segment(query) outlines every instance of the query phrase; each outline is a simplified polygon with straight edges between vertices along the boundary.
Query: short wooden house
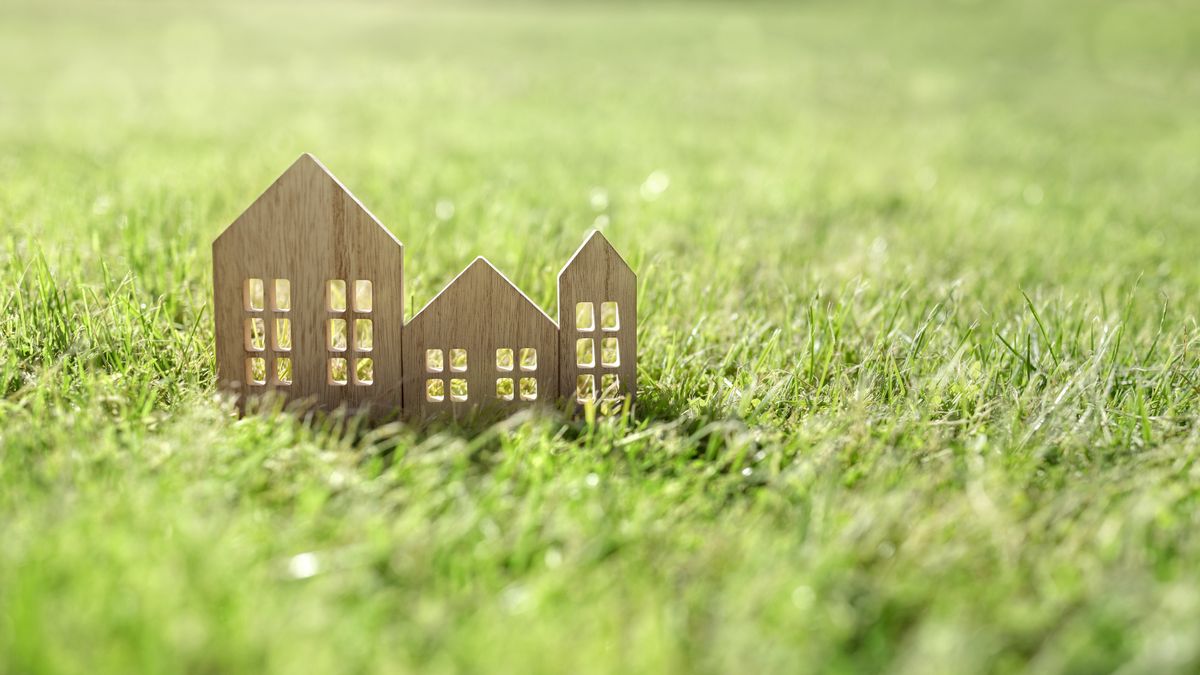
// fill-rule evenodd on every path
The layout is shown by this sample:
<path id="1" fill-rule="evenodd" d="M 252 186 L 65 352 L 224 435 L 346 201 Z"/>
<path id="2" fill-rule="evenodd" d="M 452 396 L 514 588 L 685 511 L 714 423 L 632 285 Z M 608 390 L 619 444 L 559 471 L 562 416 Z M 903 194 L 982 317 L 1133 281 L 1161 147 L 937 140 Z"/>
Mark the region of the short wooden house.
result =
<path id="1" fill-rule="evenodd" d="M 558 402 L 558 328 L 550 318 L 483 257 L 476 259 L 407 324 L 405 332 L 405 408 L 417 418 L 445 417 L 462 418 L 480 412 L 507 412 L 523 407 Z"/>
<path id="2" fill-rule="evenodd" d="M 601 233 L 592 233 L 558 276 L 559 322 L 553 320 L 485 259 L 479 257 L 408 322 L 404 324 L 403 246 L 317 159 L 305 153 L 213 242 L 214 308 L 218 383 L 237 396 L 241 409 L 251 397 L 270 394 L 323 409 L 365 409 L 377 416 L 461 419 L 484 412 L 504 413 L 536 405 L 600 405 L 603 411 L 632 400 L 636 392 L 636 276 Z"/>

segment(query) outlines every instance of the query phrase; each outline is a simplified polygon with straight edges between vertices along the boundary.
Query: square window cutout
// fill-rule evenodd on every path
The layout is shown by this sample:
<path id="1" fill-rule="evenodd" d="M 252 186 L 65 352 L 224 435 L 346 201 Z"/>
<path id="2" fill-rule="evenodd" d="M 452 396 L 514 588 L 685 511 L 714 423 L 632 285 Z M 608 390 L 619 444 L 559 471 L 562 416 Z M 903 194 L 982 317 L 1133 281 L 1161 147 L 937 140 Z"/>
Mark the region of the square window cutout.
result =
<path id="1" fill-rule="evenodd" d="M 592 302 L 579 302 L 576 306 L 575 326 L 577 331 L 587 332 L 595 330 L 595 321 L 594 306 Z"/>
<path id="2" fill-rule="evenodd" d="M 601 376 L 601 383 L 600 398 L 607 400 L 617 399 L 621 397 L 619 376 L 615 374 L 605 374 Z"/>
<path id="3" fill-rule="evenodd" d="M 449 351 L 450 365 L 450 370 L 454 372 L 465 372 L 468 368 L 468 357 L 467 350 L 462 348 L 454 348 Z"/>
<path id="4" fill-rule="evenodd" d="M 275 383 L 281 385 L 291 385 L 293 381 L 293 375 L 292 362 L 291 358 L 283 357 L 278 357 L 275 362 Z"/>
<path id="5" fill-rule="evenodd" d="M 338 357 L 340 358 L 332 358 L 328 359 L 328 378 L 329 384 L 339 386 L 346 385 L 348 381 L 348 366 L 347 359 Z"/>
<path id="6" fill-rule="evenodd" d="M 373 286 L 371 280 L 356 280 L 355 285 L 354 307 L 355 311 L 362 313 L 369 313 L 373 311 Z"/>
<path id="7" fill-rule="evenodd" d="M 450 380 L 450 400 L 457 402 L 468 401 L 468 383 L 466 379 L 454 378 Z"/>
<path id="8" fill-rule="evenodd" d="M 445 388 L 444 381 L 440 379 L 427 379 L 426 384 L 426 400 L 430 402 L 440 402 L 444 400 L 445 396 Z"/>
<path id="9" fill-rule="evenodd" d="M 272 301 L 272 308 L 274 311 L 287 312 L 291 310 L 291 304 L 290 281 L 287 279 L 275 279 Z"/>
<path id="10" fill-rule="evenodd" d="M 347 347 L 347 320 L 339 318 L 328 319 L 327 331 L 328 341 L 328 350 L 338 352 L 346 351 Z"/>
<path id="11" fill-rule="evenodd" d="M 595 376 L 591 374 L 582 374 L 577 376 L 576 398 L 578 402 L 583 403 L 593 402 L 595 399 Z"/>
<path id="12" fill-rule="evenodd" d="M 360 385 L 371 385 L 374 381 L 373 358 L 361 358 L 355 360 L 355 384 Z"/>
<path id="13" fill-rule="evenodd" d="M 264 358 L 260 357 L 253 357 L 246 359 L 246 379 L 249 384 L 254 385 L 262 385 L 266 383 L 266 363 Z"/>
<path id="14" fill-rule="evenodd" d="M 440 349 L 427 349 L 425 357 L 426 372 L 442 372 L 444 368 L 444 362 L 443 351 Z"/>
<path id="15" fill-rule="evenodd" d="M 286 318 L 275 318 L 274 335 L 274 349 L 277 351 L 290 351 L 292 348 L 292 341 L 291 320 Z"/>
<path id="16" fill-rule="evenodd" d="M 264 318 L 249 318 L 245 320 L 245 350 L 249 352 L 261 352 L 265 350 L 266 346 L 266 330 Z"/>
<path id="17" fill-rule="evenodd" d="M 354 346 L 356 351 L 365 352 L 369 352 L 373 350 L 373 321 L 370 319 L 354 319 Z"/>
<path id="18" fill-rule="evenodd" d="M 601 338 L 601 365 L 607 367 L 616 367 L 620 365 L 619 342 L 618 338 L 614 337 Z"/>
<path id="19" fill-rule="evenodd" d="M 523 371 L 536 371 L 538 363 L 537 356 L 537 352 L 536 348 L 527 347 L 520 350 L 520 369 Z"/>
<path id="20" fill-rule="evenodd" d="M 576 354 L 577 366 L 581 368 L 591 368 L 595 366 L 595 352 L 594 348 L 595 342 L 593 338 L 582 338 L 577 339 Z"/>
<path id="21" fill-rule="evenodd" d="M 327 310 L 333 312 L 345 312 L 347 308 L 346 283 L 344 280 L 329 280 L 327 284 Z"/>
<path id="22" fill-rule="evenodd" d="M 246 311 L 256 312 L 260 312 L 264 310 L 264 287 L 262 279 L 254 278 L 250 278 L 245 282 L 244 289 L 244 307 Z"/>
<path id="23" fill-rule="evenodd" d="M 500 400 L 509 401 L 514 400 L 514 380 L 511 378 L 498 378 L 496 381 L 496 398 Z"/>
<path id="24" fill-rule="evenodd" d="M 502 348 L 496 350 L 496 367 L 498 371 L 512 371 L 514 367 L 514 356 L 512 348 Z"/>
<path id="25" fill-rule="evenodd" d="M 537 378 L 528 377 L 524 377 L 519 380 L 520 386 L 520 398 L 524 401 L 530 401 L 537 400 L 538 396 Z"/>
<path id="26" fill-rule="evenodd" d="M 601 329 L 605 331 L 615 331 L 619 330 L 619 314 L 617 302 L 610 301 L 608 302 L 603 302 L 601 306 L 600 317 Z"/>

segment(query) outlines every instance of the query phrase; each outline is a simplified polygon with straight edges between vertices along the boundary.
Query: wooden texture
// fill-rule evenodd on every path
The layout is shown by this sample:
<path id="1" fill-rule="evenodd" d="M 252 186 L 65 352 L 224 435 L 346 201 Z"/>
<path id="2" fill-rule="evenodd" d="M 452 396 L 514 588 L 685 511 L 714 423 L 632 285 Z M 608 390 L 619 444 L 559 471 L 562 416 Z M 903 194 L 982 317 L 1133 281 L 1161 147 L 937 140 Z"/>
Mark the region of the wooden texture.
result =
<path id="1" fill-rule="evenodd" d="M 405 403 L 407 416 L 417 419 L 444 417 L 463 419 L 482 413 L 503 413 L 533 405 L 556 404 L 558 399 L 558 337 L 555 323 L 485 259 L 477 258 L 406 325 L 404 336 Z M 523 369 L 520 356 L 521 349 L 536 349 L 536 369 Z M 441 350 L 441 371 L 429 372 L 427 360 L 427 350 Z M 496 394 L 499 379 L 512 379 L 512 400 L 504 400 Z M 523 378 L 536 380 L 536 400 L 525 400 L 521 383 Z M 429 401 L 429 380 L 442 381 L 442 401 Z M 497 364 L 497 350 L 512 350 L 511 369 L 504 369 Z M 451 350 L 466 350 L 465 370 L 455 371 Z M 450 381 L 458 379 L 466 382 L 465 400 L 455 400 L 455 388 Z"/>
<path id="2" fill-rule="evenodd" d="M 378 414 L 402 409 L 403 246 L 313 157 L 305 153 L 213 243 L 215 329 L 219 386 L 236 393 L 242 405 L 248 396 L 274 391 L 293 401 L 306 401 L 324 409 L 369 407 Z M 329 319 L 344 319 L 352 333 L 357 319 L 370 320 L 372 328 L 371 352 L 356 351 L 354 336 L 349 335 L 344 353 L 329 350 Z M 263 352 L 247 352 L 246 319 L 263 318 L 267 333 Z M 351 297 L 345 311 L 329 311 L 328 281 L 343 280 Z M 249 279 L 261 279 L 265 288 L 262 311 L 247 311 L 246 284 Z M 356 280 L 372 281 L 371 312 L 356 312 L 354 290 Z M 247 381 L 247 357 L 265 359 L 267 382 L 258 386 Z M 277 311 L 273 305 L 276 278 L 290 283 L 290 311 Z M 291 321 L 291 350 L 278 349 L 273 332 L 280 317 Z M 373 362 L 373 384 L 355 382 L 356 360 L 370 358 Z M 330 358 L 346 358 L 347 384 L 331 383 Z M 275 367 L 277 358 L 291 358 L 292 384 L 277 384 Z"/>
<path id="3" fill-rule="evenodd" d="M 593 233 L 575 253 L 560 273 L 558 281 L 560 389 L 561 398 L 580 403 L 577 391 L 580 376 L 592 376 L 594 394 L 586 397 L 598 400 L 619 398 L 633 401 L 637 385 L 637 279 L 635 274 L 602 234 L 598 231 Z M 579 357 L 587 351 L 580 349 L 579 340 L 593 340 L 592 365 L 579 365 Z M 615 339 L 617 365 L 605 364 L 604 341 Z M 616 303 L 616 326 L 605 324 L 605 303 Z M 616 387 L 605 393 L 603 383 L 614 375 L 617 379 Z M 585 307 L 580 318 L 579 303 L 590 303 L 591 325 L 587 324 L 588 311 Z"/>
<path id="4" fill-rule="evenodd" d="M 377 418 L 404 414 L 408 419 L 467 418 L 566 401 L 575 406 L 596 400 L 604 413 L 634 399 L 637 383 L 637 278 L 601 233 L 592 233 L 559 274 L 559 323 L 550 318 L 484 258 L 477 258 L 406 325 L 403 321 L 403 247 L 312 155 L 304 154 L 213 242 L 214 306 L 218 383 L 236 394 L 242 411 L 254 396 L 273 394 L 325 410 L 366 408 Z"/>

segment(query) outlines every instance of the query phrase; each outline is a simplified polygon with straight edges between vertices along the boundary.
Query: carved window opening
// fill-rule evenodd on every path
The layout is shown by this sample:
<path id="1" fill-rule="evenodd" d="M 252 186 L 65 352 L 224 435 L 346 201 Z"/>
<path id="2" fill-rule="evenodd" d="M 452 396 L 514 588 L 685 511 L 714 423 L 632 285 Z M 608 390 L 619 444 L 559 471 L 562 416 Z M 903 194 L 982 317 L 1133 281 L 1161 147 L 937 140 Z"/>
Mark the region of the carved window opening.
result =
<path id="1" fill-rule="evenodd" d="M 291 292 L 290 281 L 287 279 L 275 279 L 274 281 L 271 302 L 271 310 L 277 312 L 287 312 L 291 311 Z"/>
<path id="2" fill-rule="evenodd" d="M 333 318 L 328 320 L 327 331 L 328 338 L 327 343 L 328 350 L 332 352 L 344 352 L 347 348 L 347 321 L 343 318 Z"/>
<path id="3" fill-rule="evenodd" d="M 619 339 L 615 337 L 601 338 L 600 358 L 601 366 L 609 368 L 614 368 L 620 365 Z"/>
<path id="4" fill-rule="evenodd" d="M 435 373 L 441 373 L 444 369 L 444 357 L 442 349 L 427 349 L 425 357 L 425 366 L 426 372 Z"/>
<path id="5" fill-rule="evenodd" d="M 266 328 L 265 320 L 260 317 L 254 317 L 245 319 L 245 350 L 248 352 L 263 352 L 266 348 Z"/>
<path id="6" fill-rule="evenodd" d="M 511 372 L 514 368 L 514 351 L 510 348 L 501 348 L 496 350 L 496 367 L 498 371 L 505 372 Z"/>
<path id="7" fill-rule="evenodd" d="M 343 357 L 335 357 L 328 359 L 329 366 L 328 372 L 329 384 L 337 386 L 345 386 L 348 382 L 348 361 Z"/>
<path id="8" fill-rule="evenodd" d="M 246 280 L 244 287 L 244 309 L 248 312 L 262 312 L 264 309 L 264 291 L 263 280 L 258 278 L 251 278 Z"/>
<path id="9" fill-rule="evenodd" d="M 362 385 L 369 385 L 374 383 L 374 364 L 372 358 L 360 358 L 355 360 L 354 377 L 355 384 Z"/>
<path id="10" fill-rule="evenodd" d="M 520 349 L 520 370 L 532 372 L 537 370 L 538 366 L 538 357 L 536 348 L 528 347 Z"/>
<path id="11" fill-rule="evenodd" d="M 515 393 L 514 378 L 498 378 L 496 381 L 496 398 L 505 401 L 510 401 L 514 400 Z"/>
<path id="12" fill-rule="evenodd" d="M 595 352 L 595 340 L 592 338 L 579 338 L 576 344 L 576 365 L 580 368 L 594 368 L 596 363 Z"/>
<path id="13" fill-rule="evenodd" d="M 600 319 L 601 330 L 609 332 L 618 331 L 620 327 L 618 303 L 614 301 L 606 301 L 601 304 Z"/>
<path id="14" fill-rule="evenodd" d="M 246 380 L 249 384 L 256 385 L 262 385 L 266 384 L 266 360 L 262 357 L 252 357 L 246 359 Z"/>
<path id="15" fill-rule="evenodd" d="M 589 403 L 595 401 L 595 376 L 592 374 L 581 374 L 577 376 L 576 399 L 579 403 Z"/>
<path id="16" fill-rule="evenodd" d="M 609 373 L 601 376 L 600 390 L 599 395 L 601 399 L 608 401 L 618 400 L 621 396 L 619 376 L 614 373 Z"/>
<path id="17" fill-rule="evenodd" d="M 466 349 L 460 348 L 453 348 L 449 350 L 449 367 L 452 372 L 466 372 L 468 368 L 468 354 Z"/>
<path id="18" fill-rule="evenodd" d="M 594 306 L 592 302 L 580 302 L 576 304 L 576 310 L 575 327 L 577 331 L 584 332 L 589 332 L 595 330 L 595 319 Z"/>
<path id="19" fill-rule="evenodd" d="M 279 357 L 275 359 L 275 383 L 284 386 L 292 384 L 293 378 L 293 369 L 291 357 Z"/>
<path id="20" fill-rule="evenodd" d="M 361 313 L 371 313 L 373 310 L 373 283 L 369 280 L 355 280 L 354 311 Z"/>
<path id="21" fill-rule="evenodd" d="M 355 319 L 354 324 L 354 350 L 360 352 L 369 352 L 373 351 L 373 321 L 370 319 Z"/>
<path id="22" fill-rule="evenodd" d="M 292 339 L 291 320 L 287 318 L 276 318 L 274 322 L 273 347 L 276 351 L 281 351 L 286 352 L 292 350 Z"/>
<path id="23" fill-rule="evenodd" d="M 337 280 L 329 280 L 327 284 L 327 291 L 326 304 L 328 312 L 342 313 L 347 311 L 346 292 L 346 282 L 339 279 Z"/>

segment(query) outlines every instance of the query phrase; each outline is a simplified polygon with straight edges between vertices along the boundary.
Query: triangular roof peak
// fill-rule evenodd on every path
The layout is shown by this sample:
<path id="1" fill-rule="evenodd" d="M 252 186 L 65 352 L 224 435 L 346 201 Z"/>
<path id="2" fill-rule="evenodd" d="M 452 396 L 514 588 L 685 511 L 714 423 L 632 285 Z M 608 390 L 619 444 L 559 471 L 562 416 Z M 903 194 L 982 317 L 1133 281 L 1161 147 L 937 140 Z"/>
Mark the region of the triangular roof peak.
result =
<path id="1" fill-rule="evenodd" d="M 296 193 L 305 193 L 316 183 L 325 182 L 327 187 L 349 199 L 380 231 L 398 245 L 403 245 L 362 202 L 322 163 L 312 153 L 304 152 L 257 198 L 217 237 L 217 241 L 236 228 L 250 225 L 251 215 L 257 212 L 279 208 L 278 204 L 293 201 Z"/>
<path id="2" fill-rule="evenodd" d="M 412 318 L 412 322 L 428 310 L 444 299 L 452 295 L 456 289 L 460 288 L 459 284 L 472 284 L 471 292 L 476 292 L 478 284 L 498 284 L 505 287 L 552 323 L 557 323 L 505 275 L 488 260 L 482 256 L 478 256 L 445 286 L 423 307 Z"/>
<path id="3" fill-rule="evenodd" d="M 267 190 L 268 192 L 276 185 L 287 181 L 291 179 L 309 177 L 314 172 L 319 172 L 333 182 L 340 189 L 348 194 L 352 194 L 328 168 L 310 153 L 304 152 L 281 174 Z"/>
<path id="4" fill-rule="evenodd" d="M 610 256 L 617 261 L 633 274 L 632 269 L 616 249 L 599 230 L 593 230 L 579 247 L 572 255 L 560 272 L 560 277 L 564 274 L 577 262 L 591 258 L 606 258 Z"/>
<path id="5" fill-rule="evenodd" d="M 463 271 L 460 275 L 470 272 L 481 272 L 483 273 L 490 272 L 500 277 L 515 288 L 517 287 L 497 268 L 488 260 L 482 256 L 477 256 Z"/>
<path id="6" fill-rule="evenodd" d="M 303 152 L 293 163 L 285 173 L 301 166 L 313 166 L 328 174 L 332 177 L 332 174 L 315 156 L 308 152 Z"/>

